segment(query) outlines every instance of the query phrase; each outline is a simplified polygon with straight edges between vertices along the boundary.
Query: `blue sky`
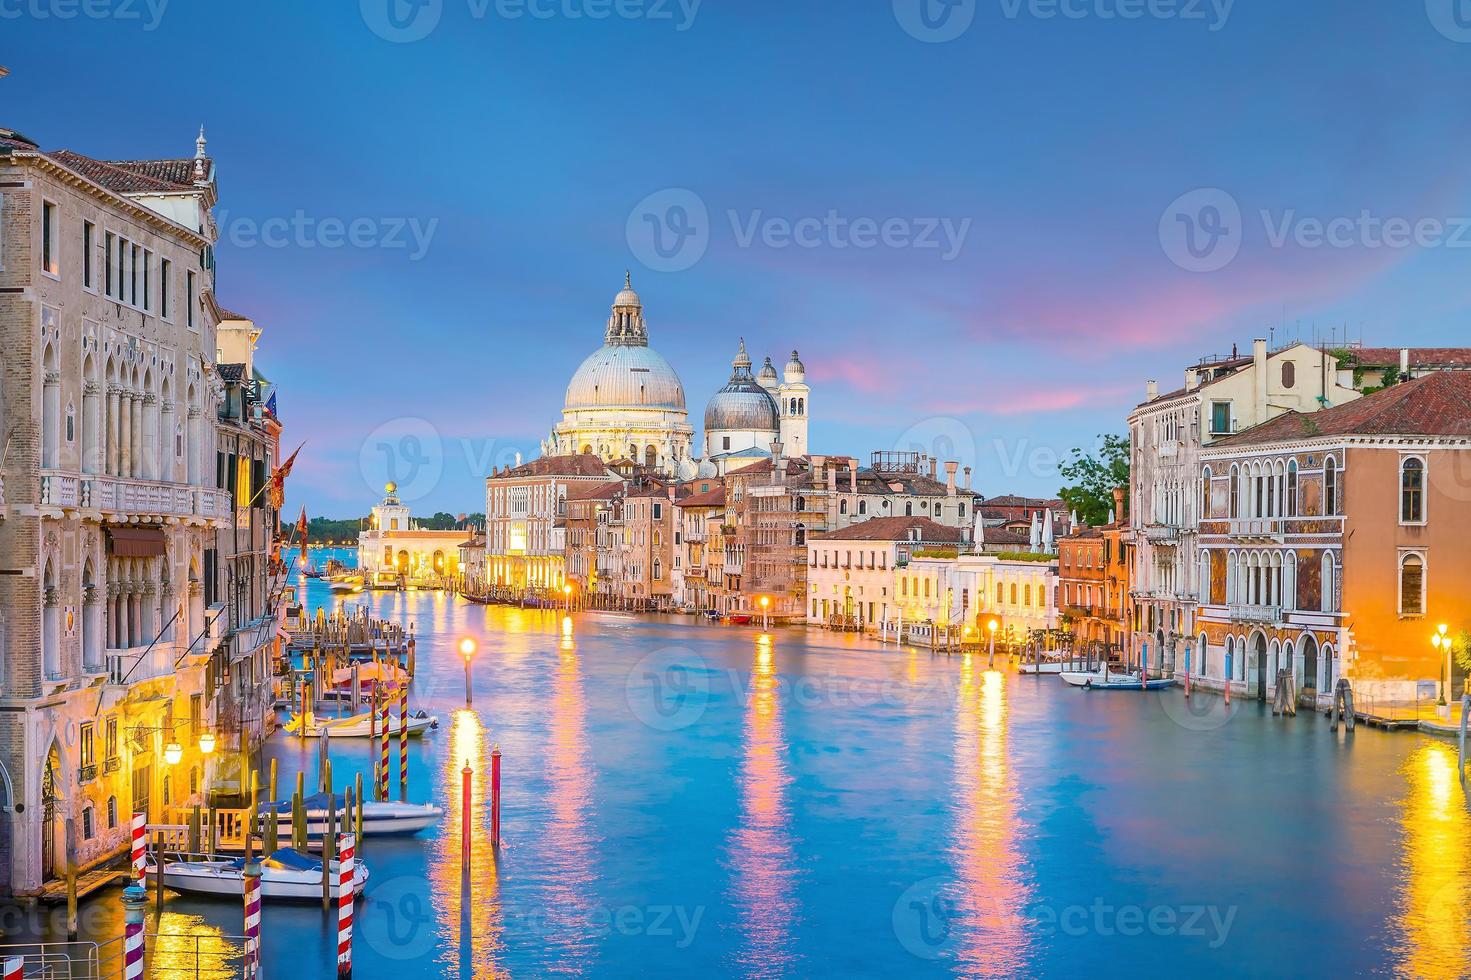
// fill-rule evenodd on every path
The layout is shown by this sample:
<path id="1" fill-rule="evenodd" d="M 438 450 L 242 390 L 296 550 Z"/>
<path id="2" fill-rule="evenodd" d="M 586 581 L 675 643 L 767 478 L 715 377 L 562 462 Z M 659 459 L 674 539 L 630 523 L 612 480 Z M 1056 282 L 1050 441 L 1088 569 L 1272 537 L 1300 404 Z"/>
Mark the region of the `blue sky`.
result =
<path id="1" fill-rule="evenodd" d="M 727 376 L 737 337 L 778 361 L 799 347 L 813 383 L 813 450 L 837 454 L 909 447 L 966 457 L 983 492 L 1051 493 L 1059 482 L 1050 461 L 1105 431 L 1118 431 L 1149 377 L 1174 388 L 1188 362 L 1271 333 L 1275 340 L 1340 331 L 1382 346 L 1465 343 L 1471 305 L 1471 119 L 1471 1 L 947 0 L 863 0 L 373 0 L 321 3 L 94 0 L 96 16 L 72 16 L 69 0 L 0 0 L 0 121 L 43 144 L 106 158 L 188 155 L 203 121 L 221 182 L 220 300 L 265 327 L 260 368 L 278 382 L 289 442 L 308 441 L 289 493 L 314 514 L 354 516 L 372 503 L 390 460 L 422 510 L 480 511 L 484 469 L 535 449 L 558 418 L 563 390 L 578 361 L 599 344 L 608 306 L 628 267 L 645 301 L 653 342 L 683 376 L 693 420 Z M 358 245 L 341 245 L 332 223 L 356 224 Z M 261 230 L 299 227 L 266 243 Z"/>

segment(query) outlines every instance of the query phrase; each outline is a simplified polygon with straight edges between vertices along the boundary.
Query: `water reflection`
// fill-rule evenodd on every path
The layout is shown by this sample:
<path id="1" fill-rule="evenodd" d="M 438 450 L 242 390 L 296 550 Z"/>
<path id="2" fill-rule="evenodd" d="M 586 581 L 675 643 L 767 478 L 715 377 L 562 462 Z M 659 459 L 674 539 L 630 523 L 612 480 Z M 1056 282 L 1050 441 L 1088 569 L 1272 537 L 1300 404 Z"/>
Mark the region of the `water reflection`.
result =
<path id="1" fill-rule="evenodd" d="M 544 905 L 545 941 L 556 971 L 577 972 L 585 969 L 596 944 L 590 925 L 593 904 L 593 873 L 597 842 L 590 828 L 595 793 L 588 759 L 585 704 L 579 659 L 570 619 L 564 619 L 558 648 L 548 735 L 547 776 L 549 784 L 548 815 L 540 837 L 546 884 Z"/>
<path id="2" fill-rule="evenodd" d="M 210 980 L 230 980 L 237 975 L 237 969 L 243 961 L 243 945 L 224 938 L 222 929 L 193 914 L 165 911 L 155 918 L 154 928 L 157 934 L 153 936 L 147 952 L 150 971 L 156 977 L 180 976 Z"/>
<path id="3" fill-rule="evenodd" d="M 786 791 L 791 778 L 787 771 L 778 681 L 770 637 L 763 635 L 758 640 L 745 715 L 744 757 L 740 774 L 740 823 L 732 838 L 735 884 L 734 902 L 742 935 L 737 957 L 743 974 L 753 976 L 773 976 L 790 972 L 795 959 L 793 936 L 797 907 L 794 891 L 795 866 Z"/>
<path id="4" fill-rule="evenodd" d="M 449 729 L 450 750 L 441 761 L 442 796 L 447 810 L 443 832 L 434 841 L 429 872 L 440 935 L 440 962 L 446 966 L 446 976 L 453 967 L 463 976 L 494 977 L 503 972 L 496 959 L 504 947 L 498 875 L 489 832 L 489 761 L 484 730 L 477 712 L 463 708 L 454 712 Z M 468 910 L 462 902 L 462 848 L 466 833 L 470 835 L 472 857 L 469 872 L 471 900 Z M 464 824 L 462 800 L 463 767 L 472 769 L 471 816 L 469 827 Z M 468 937 L 463 933 L 466 917 L 470 924 Z"/>
<path id="5" fill-rule="evenodd" d="M 1457 775 L 1456 751 L 1448 745 L 1427 742 L 1411 755 L 1404 768 L 1409 790 L 1401 805 L 1404 880 L 1397 923 L 1401 936 L 1401 974 L 1428 978 L 1461 977 L 1471 961 L 1471 839 L 1471 819 Z"/>
<path id="6" fill-rule="evenodd" d="M 1025 916 L 1033 889 L 1023 856 L 1024 828 L 1018 816 L 1018 797 L 1008 759 L 1008 706 L 1005 676 L 996 670 L 980 670 L 968 653 L 961 663 L 955 727 L 955 788 L 953 840 L 949 849 L 958 882 L 951 897 L 949 929 L 956 956 L 966 976 L 1019 976 L 1030 955 L 1031 936 Z"/>

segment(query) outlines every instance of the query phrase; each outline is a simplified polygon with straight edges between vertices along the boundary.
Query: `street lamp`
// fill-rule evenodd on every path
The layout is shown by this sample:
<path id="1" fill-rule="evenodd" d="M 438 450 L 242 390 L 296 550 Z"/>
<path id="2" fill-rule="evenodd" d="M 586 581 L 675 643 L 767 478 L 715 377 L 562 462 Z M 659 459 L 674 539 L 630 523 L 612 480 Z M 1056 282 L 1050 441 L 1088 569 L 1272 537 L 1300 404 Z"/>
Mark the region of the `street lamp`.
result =
<path id="1" fill-rule="evenodd" d="M 464 660 L 466 705 L 468 706 L 472 703 L 471 684 L 471 663 L 476 650 L 476 643 L 471 637 L 464 637 L 459 644 L 459 650 Z"/>
<path id="2" fill-rule="evenodd" d="M 771 602 L 770 597 L 764 595 L 760 597 L 760 603 L 763 615 L 763 631 L 769 628 L 768 610 Z"/>
<path id="3" fill-rule="evenodd" d="M 207 756 L 213 753 L 216 746 L 216 740 L 213 733 L 206 731 L 199 736 L 198 742 L 201 753 Z"/>
<path id="4" fill-rule="evenodd" d="M 999 626 L 999 621 L 993 618 L 988 621 L 987 626 L 989 637 L 988 667 L 994 667 L 995 634 Z"/>
<path id="5" fill-rule="evenodd" d="M 570 599 L 572 592 L 572 586 L 568 583 L 564 583 L 562 587 L 564 598 L 565 611 L 570 615 Z"/>
<path id="6" fill-rule="evenodd" d="M 164 752 L 164 758 L 167 765 L 172 766 L 179 764 L 182 758 L 182 746 L 177 742 L 170 741 L 165 747 Z"/>
<path id="7" fill-rule="evenodd" d="M 1448 691 L 1451 680 L 1453 640 L 1448 636 L 1448 625 L 1443 623 L 1438 626 L 1438 632 L 1432 636 L 1432 646 L 1438 650 L 1443 649 L 1445 654 L 1445 670 L 1441 680 L 1439 705 L 1444 706 L 1448 703 Z"/>

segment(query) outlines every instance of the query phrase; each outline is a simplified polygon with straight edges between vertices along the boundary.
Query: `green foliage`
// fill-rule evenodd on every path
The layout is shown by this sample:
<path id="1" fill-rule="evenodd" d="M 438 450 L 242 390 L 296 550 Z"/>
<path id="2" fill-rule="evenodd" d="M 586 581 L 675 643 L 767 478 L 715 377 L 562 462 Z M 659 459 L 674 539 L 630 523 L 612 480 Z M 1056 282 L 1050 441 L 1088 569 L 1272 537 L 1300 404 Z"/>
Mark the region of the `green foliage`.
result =
<path id="1" fill-rule="evenodd" d="M 1471 672 L 1471 630 L 1462 629 L 1455 637 L 1453 649 L 1453 655 L 1456 662 L 1464 671 Z"/>
<path id="2" fill-rule="evenodd" d="M 1056 554 L 1029 552 L 1001 552 L 994 555 L 998 559 L 1010 561 L 1041 562 L 1049 562 L 1056 561 L 1058 557 Z"/>
<path id="3" fill-rule="evenodd" d="M 1129 438 L 1116 435 L 1102 435 L 1095 453 L 1088 453 L 1079 447 L 1073 450 L 1070 458 L 1061 464 L 1060 473 L 1069 483 L 1060 490 L 1059 497 L 1089 525 L 1098 526 L 1107 523 L 1108 513 L 1114 506 L 1113 489 L 1121 487 L 1127 492 L 1130 482 Z"/>

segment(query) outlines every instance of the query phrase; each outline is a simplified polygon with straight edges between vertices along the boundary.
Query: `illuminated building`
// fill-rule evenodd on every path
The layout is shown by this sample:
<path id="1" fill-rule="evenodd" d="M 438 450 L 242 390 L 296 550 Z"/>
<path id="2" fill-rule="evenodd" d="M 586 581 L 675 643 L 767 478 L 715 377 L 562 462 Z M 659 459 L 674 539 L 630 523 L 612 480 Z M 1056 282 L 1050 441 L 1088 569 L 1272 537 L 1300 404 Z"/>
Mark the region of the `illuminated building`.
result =
<path id="1" fill-rule="evenodd" d="M 465 542 L 466 531 L 462 528 L 441 530 L 420 528 L 412 518 L 410 508 L 399 499 L 394 482 L 385 486 L 385 498 L 371 510 L 368 528 L 360 532 L 358 544 L 358 566 L 368 578 L 369 583 L 383 585 L 392 582 L 407 584 L 437 584 L 442 581 L 453 582 L 460 570 L 461 547 Z"/>

